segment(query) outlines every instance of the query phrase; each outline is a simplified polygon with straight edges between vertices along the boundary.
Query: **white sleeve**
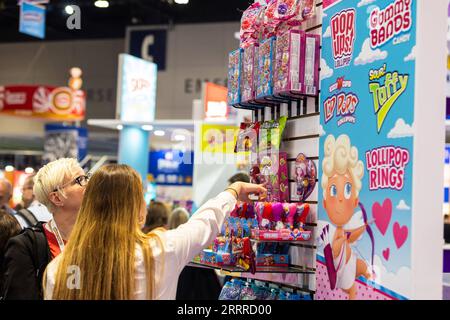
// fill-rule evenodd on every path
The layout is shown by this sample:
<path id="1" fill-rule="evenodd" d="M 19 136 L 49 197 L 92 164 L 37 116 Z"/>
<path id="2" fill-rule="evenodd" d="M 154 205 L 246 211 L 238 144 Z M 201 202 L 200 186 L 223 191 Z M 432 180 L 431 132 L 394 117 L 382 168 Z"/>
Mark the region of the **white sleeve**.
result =
<path id="1" fill-rule="evenodd" d="M 53 300 L 53 294 L 55 283 L 55 277 L 59 259 L 57 257 L 51 261 L 47 266 L 45 272 L 46 276 L 46 280 L 44 290 L 44 300 Z"/>
<path id="2" fill-rule="evenodd" d="M 214 239 L 218 234 L 227 215 L 234 209 L 236 202 L 234 196 L 227 192 L 222 192 L 216 197 L 207 202 L 194 213 L 188 222 L 175 229 L 167 231 L 166 235 L 167 245 L 172 247 L 178 263 L 178 268 L 180 272 L 184 267 L 189 262 L 206 247 L 211 244 Z"/>

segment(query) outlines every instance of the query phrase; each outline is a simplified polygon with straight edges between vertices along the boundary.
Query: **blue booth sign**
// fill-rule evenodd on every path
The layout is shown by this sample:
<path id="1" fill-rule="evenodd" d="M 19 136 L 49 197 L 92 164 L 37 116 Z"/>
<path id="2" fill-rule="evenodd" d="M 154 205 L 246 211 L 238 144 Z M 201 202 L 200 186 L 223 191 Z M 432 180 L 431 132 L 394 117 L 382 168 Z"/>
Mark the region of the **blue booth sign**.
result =
<path id="1" fill-rule="evenodd" d="M 185 153 L 175 150 L 163 150 L 159 151 L 151 151 L 149 155 L 149 170 L 150 182 L 155 183 L 158 185 L 181 186 L 191 186 L 193 177 L 193 152 L 189 151 Z"/>
<path id="2" fill-rule="evenodd" d="M 21 6 L 20 17 L 19 32 L 35 37 L 42 39 L 46 38 L 45 37 L 45 23 L 46 11 L 45 7 L 28 3 L 24 1 Z"/>

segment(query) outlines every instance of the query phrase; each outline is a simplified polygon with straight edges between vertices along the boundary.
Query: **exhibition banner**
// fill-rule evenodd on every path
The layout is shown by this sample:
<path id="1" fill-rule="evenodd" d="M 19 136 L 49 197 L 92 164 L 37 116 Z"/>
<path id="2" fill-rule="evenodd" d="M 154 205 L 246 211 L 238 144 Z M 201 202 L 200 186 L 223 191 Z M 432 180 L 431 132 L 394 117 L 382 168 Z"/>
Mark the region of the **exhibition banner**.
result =
<path id="1" fill-rule="evenodd" d="M 408 299 L 412 297 L 411 250 L 413 142 L 414 138 L 414 111 L 416 20 L 416 0 L 346 0 L 342 1 L 323 1 L 329 6 L 324 10 L 323 29 L 323 44 L 321 66 L 321 130 L 319 162 L 319 181 L 320 187 L 318 209 L 317 299 Z"/>
<path id="2" fill-rule="evenodd" d="M 87 154 L 88 132 L 86 128 L 75 127 L 71 126 L 66 126 L 55 124 L 47 124 L 45 127 L 45 134 L 44 151 L 43 162 L 48 163 L 61 158 L 74 158 L 80 161 L 85 158 Z"/>
<path id="3" fill-rule="evenodd" d="M 67 87 L 57 87 L 38 85 L 23 85 L 21 86 L 0 86 L 0 114 L 38 118 L 59 121 L 79 121 L 84 120 L 85 114 L 85 102 L 86 98 L 83 90 L 73 90 Z"/>

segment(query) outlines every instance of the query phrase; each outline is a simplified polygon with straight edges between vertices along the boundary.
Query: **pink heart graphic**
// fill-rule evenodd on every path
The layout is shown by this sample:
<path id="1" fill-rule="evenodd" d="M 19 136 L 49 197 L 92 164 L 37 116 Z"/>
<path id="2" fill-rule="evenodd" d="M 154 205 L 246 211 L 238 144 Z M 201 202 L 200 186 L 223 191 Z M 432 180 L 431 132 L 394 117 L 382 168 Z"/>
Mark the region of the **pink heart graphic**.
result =
<path id="1" fill-rule="evenodd" d="M 383 250 L 382 255 L 383 253 L 383 256 L 387 262 L 389 260 L 390 250 L 388 247 L 387 249 Z"/>
<path id="2" fill-rule="evenodd" d="M 394 238 L 397 248 L 400 249 L 403 245 L 407 239 L 408 235 L 408 228 L 409 227 L 405 226 L 400 227 L 399 223 L 397 222 L 396 221 L 393 227 Z"/>
<path id="3" fill-rule="evenodd" d="M 380 231 L 382 235 L 385 235 L 388 227 L 391 220 L 392 214 L 392 202 L 389 198 L 384 201 L 382 206 L 377 202 L 373 204 L 372 209 L 373 218 L 375 219 L 375 223 L 377 227 Z"/>

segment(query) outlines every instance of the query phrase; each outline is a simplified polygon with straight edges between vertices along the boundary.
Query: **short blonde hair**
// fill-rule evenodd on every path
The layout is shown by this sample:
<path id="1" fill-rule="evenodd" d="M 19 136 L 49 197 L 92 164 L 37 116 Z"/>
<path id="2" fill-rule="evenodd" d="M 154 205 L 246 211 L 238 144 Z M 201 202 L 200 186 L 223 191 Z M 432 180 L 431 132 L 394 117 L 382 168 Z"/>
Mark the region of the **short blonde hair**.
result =
<path id="1" fill-rule="evenodd" d="M 324 157 L 322 163 L 322 177 L 321 181 L 324 199 L 326 199 L 327 191 L 328 179 L 332 177 L 336 174 L 344 175 L 348 171 L 353 179 L 356 197 L 358 197 L 363 183 L 361 181 L 364 175 L 364 166 L 362 161 L 358 160 L 358 152 L 357 148 L 351 145 L 350 138 L 346 135 L 342 135 L 335 139 L 334 135 L 329 135 L 326 139 L 324 146 Z"/>
<path id="2" fill-rule="evenodd" d="M 178 226 L 187 222 L 189 218 L 189 214 L 187 210 L 181 207 L 174 209 L 173 211 L 169 218 L 169 220 L 168 225 L 169 229 L 174 229 L 178 227 Z"/>
<path id="3" fill-rule="evenodd" d="M 55 208 L 48 195 L 63 184 L 67 178 L 72 176 L 81 168 L 76 159 L 70 158 L 62 158 L 51 162 L 41 168 L 34 177 L 34 184 L 33 191 L 38 201 L 47 207 L 51 213 Z"/>

